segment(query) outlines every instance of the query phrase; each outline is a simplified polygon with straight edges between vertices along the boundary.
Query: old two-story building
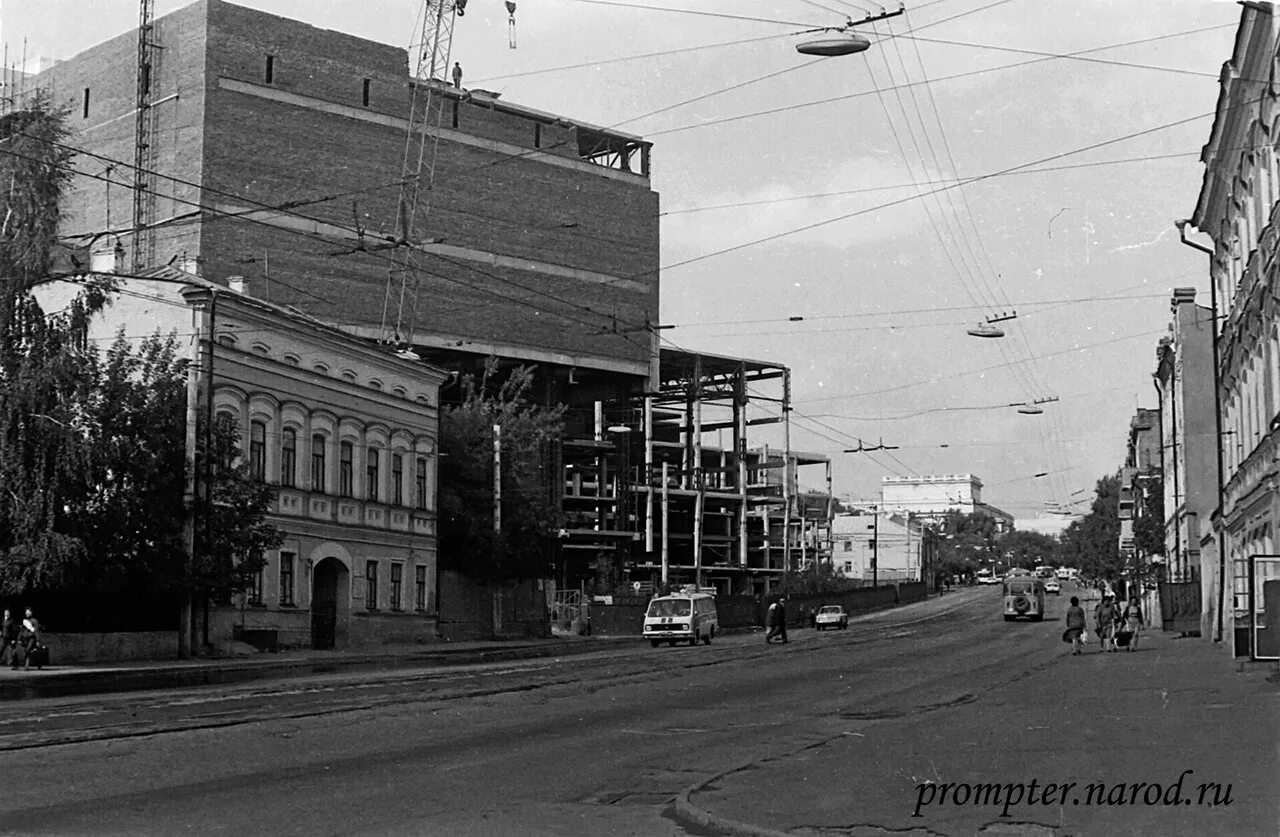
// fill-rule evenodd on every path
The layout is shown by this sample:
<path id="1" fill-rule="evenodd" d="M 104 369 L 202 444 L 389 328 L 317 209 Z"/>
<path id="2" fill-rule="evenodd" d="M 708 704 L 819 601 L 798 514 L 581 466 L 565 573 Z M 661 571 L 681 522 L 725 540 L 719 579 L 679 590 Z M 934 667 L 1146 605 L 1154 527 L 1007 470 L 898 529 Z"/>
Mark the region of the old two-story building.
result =
<path id="1" fill-rule="evenodd" d="M 1235 655 L 1280 660 L 1280 468 L 1280 300 L 1273 290 L 1280 277 L 1280 226 L 1277 222 L 1277 200 L 1280 195 L 1276 140 L 1280 139 L 1280 26 L 1272 3 L 1243 2 L 1232 57 L 1223 65 L 1215 119 L 1201 157 L 1206 171 L 1190 224 L 1211 238 L 1210 257 L 1211 306 L 1218 317 L 1216 399 L 1223 473 L 1221 507 L 1210 529 L 1202 527 L 1201 558 L 1209 636 L 1232 646 Z"/>
<path id="2" fill-rule="evenodd" d="M 137 277 L 122 278 L 113 303 L 95 320 L 89 336 L 103 348 L 121 334 L 135 343 L 153 334 L 175 335 L 199 365 L 201 411 L 230 419 L 239 429 L 242 462 L 251 476 L 277 488 L 267 519 L 285 535 L 282 544 L 265 556 L 265 566 L 242 597 L 211 612 L 210 642 L 246 636 L 260 645 L 327 648 L 398 642 L 435 642 L 439 609 L 437 594 L 436 490 L 439 389 L 447 373 L 298 313 L 244 294 L 235 278 L 227 288 L 174 268 L 159 268 Z M 42 306 L 51 311 L 80 289 L 77 281 L 54 281 L 37 289 Z"/>

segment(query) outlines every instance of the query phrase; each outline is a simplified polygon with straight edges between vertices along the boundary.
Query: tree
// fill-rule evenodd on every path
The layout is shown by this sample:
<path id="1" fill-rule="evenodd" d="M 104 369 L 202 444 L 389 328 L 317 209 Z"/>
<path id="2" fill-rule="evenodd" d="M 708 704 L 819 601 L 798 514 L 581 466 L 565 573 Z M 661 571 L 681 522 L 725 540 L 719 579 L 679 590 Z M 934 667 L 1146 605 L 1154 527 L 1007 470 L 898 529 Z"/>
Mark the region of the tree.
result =
<path id="1" fill-rule="evenodd" d="M 999 551 L 1014 566 L 1031 569 L 1039 565 L 1055 565 L 1061 562 L 1059 554 L 1061 546 L 1058 540 L 1051 536 L 1032 531 L 1013 530 L 1005 534 L 999 541 Z"/>
<path id="2" fill-rule="evenodd" d="M 1119 576 L 1122 568 L 1118 543 L 1120 529 L 1118 516 L 1119 478 L 1118 474 L 1099 478 L 1095 490 L 1095 498 L 1088 514 L 1072 522 L 1062 534 L 1063 553 L 1068 563 L 1079 568 L 1085 575 L 1097 578 L 1114 578 Z"/>
<path id="3" fill-rule="evenodd" d="M 1158 477 L 1153 477 L 1144 482 L 1140 513 L 1134 522 L 1135 547 L 1141 555 L 1165 555 L 1165 523 L 1163 481 Z"/>
<path id="4" fill-rule="evenodd" d="M 224 604 L 234 595 L 244 591 L 264 565 L 263 552 L 278 547 L 282 539 L 281 531 L 264 519 L 277 492 L 273 487 L 252 477 L 242 456 L 237 425 L 228 415 L 220 414 L 215 418 L 207 449 L 203 444 L 199 448 L 197 462 L 199 468 L 208 456 L 208 501 L 198 520 L 197 550 L 189 583 L 194 593 L 208 601 Z"/>
<path id="5" fill-rule="evenodd" d="M 497 360 L 490 358 L 479 381 L 472 375 L 463 378 L 463 402 L 443 410 L 440 427 L 440 525 L 441 567 L 458 571 L 476 580 L 500 582 L 549 576 L 553 541 L 562 521 L 552 488 L 551 451 L 562 432 L 564 407 L 542 407 L 528 400 L 534 372 L 523 365 L 512 370 L 500 384 Z M 500 427 L 501 491 L 500 532 L 494 527 L 494 426 Z"/>
<path id="6" fill-rule="evenodd" d="M 65 113 L 50 106 L 47 96 L 40 92 L 27 108 L 0 117 L 0 142 L 6 153 L 0 156 L 0 316 L 0 486 L 0 589 L 8 593 L 66 585 L 86 563 L 87 551 L 78 513 L 93 450 L 84 410 L 97 370 L 96 356 L 86 340 L 87 319 L 105 304 L 105 287 L 89 286 L 66 310 L 47 319 L 30 292 L 35 284 L 49 276 L 60 214 L 60 198 L 70 179 L 70 153 L 61 142 L 66 138 Z"/>
<path id="7" fill-rule="evenodd" d="M 994 520 L 984 515 L 966 514 L 951 510 L 938 528 L 938 551 L 937 558 L 939 569 L 946 574 L 965 576 L 972 575 L 985 563 L 994 562 L 998 556 L 996 548 L 997 534 Z"/>

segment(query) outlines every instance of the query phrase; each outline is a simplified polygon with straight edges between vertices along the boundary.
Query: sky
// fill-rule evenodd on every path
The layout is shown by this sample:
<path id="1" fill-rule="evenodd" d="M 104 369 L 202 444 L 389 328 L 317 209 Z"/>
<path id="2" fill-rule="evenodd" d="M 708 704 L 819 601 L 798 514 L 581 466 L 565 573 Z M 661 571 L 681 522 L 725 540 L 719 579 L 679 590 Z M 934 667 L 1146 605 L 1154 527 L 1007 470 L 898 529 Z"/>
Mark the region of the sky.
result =
<path id="1" fill-rule="evenodd" d="M 1168 331 L 1171 288 L 1195 287 L 1208 305 L 1206 257 L 1181 245 L 1172 221 L 1191 215 L 1199 191 L 1221 66 L 1230 57 L 1240 6 L 1205 0 L 935 0 L 908 4 L 904 15 L 856 28 L 873 42 L 860 54 L 822 59 L 797 53 L 805 29 L 837 26 L 879 7 L 842 0 L 517 0 L 514 49 L 501 0 L 471 0 L 455 28 L 452 57 L 464 67 L 464 87 L 490 89 L 519 104 L 639 135 L 653 142 L 651 186 L 661 195 L 661 334 L 667 345 L 783 364 L 792 369 L 792 447 L 832 457 L 835 492 L 850 501 L 874 501 L 884 475 L 972 473 L 984 482 L 983 500 L 1044 527 L 1048 506 L 1090 499 L 1096 480 L 1121 466 L 1134 409 L 1157 404 L 1152 378 L 1157 340 Z M 136 0 L 0 0 L 0 41 L 16 54 L 62 59 L 137 25 Z M 419 0 L 238 0 L 243 5 L 389 44 L 417 41 Z M 978 322 L 1014 315 L 1000 340 L 968 336 Z M 1042 415 L 1024 415 L 1012 405 L 1042 400 Z M 157 16 L 186 5 L 178 0 L 156 0 Z M 881 444 L 894 450 L 845 454 L 844 450 Z"/>

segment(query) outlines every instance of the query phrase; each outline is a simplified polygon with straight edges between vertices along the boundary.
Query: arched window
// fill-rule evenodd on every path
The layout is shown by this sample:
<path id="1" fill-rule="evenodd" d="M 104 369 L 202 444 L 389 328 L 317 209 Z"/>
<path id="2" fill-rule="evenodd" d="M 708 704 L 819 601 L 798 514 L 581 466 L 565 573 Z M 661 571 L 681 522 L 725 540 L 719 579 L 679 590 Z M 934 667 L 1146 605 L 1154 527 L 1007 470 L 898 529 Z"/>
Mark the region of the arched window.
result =
<path id="1" fill-rule="evenodd" d="M 403 461 L 403 455 L 399 453 L 394 453 L 391 460 L 392 482 L 391 490 L 392 494 L 391 499 L 391 503 L 398 505 L 403 505 L 403 490 L 404 484 Z"/>
<path id="2" fill-rule="evenodd" d="M 348 441 L 341 441 L 339 448 L 340 458 L 339 487 L 340 497 L 353 497 L 353 444 Z"/>
<path id="3" fill-rule="evenodd" d="M 416 460 L 415 491 L 415 504 L 417 509 L 426 509 L 429 507 L 427 494 L 428 484 L 428 461 L 426 457 L 418 456 Z"/>
<path id="4" fill-rule="evenodd" d="M 266 481 L 266 459 L 265 455 L 266 435 L 266 424 L 261 421 L 255 420 L 250 422 L 249 460 L 250 476 L 254 479 L 260 481 Z"/>
<path id="5" fill-rule="evenodd" d="M 280 482 L 283 487 L 296 487 L 296 467 L 297 437 L 296 430 L 292 428 L 286 428 L 282 430 L 281 443 L 281 467 Z"/>
<path id="6" fill-rule="evenodd" d="M 366 453 L 366 495 L 368 500 L 376 502 L 379 498 L 380 466 L 380 450 L 375 447 L 369 446 Z"/>
<path id="7" fill-rule="evenodd" d="M 311 442 L 311 490 L 318 493 L 325 493 L 326 454 L 325 447 L 326 440 L 324 434 L 313 434 Z"/>

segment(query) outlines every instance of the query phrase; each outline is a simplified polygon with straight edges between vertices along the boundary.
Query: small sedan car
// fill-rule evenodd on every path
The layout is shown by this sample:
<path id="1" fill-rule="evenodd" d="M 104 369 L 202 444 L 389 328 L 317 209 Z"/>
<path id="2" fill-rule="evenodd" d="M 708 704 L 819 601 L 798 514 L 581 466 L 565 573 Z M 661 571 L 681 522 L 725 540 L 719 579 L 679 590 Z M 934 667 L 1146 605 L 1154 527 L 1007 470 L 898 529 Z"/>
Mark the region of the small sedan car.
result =
<path id="1" fill-rule="evenodd" d="M 848 628 L 848 615 L 840 605 L 828 605 L 820 608 L 815 617 L 815 628 L 820 631 L 830 627 L 834 627 L 842 630 Z"/>
<path id="2" fill-rule="evenodd" d="M 1049 594 L 1060 595 L 1061 591 L 1061 583 L 1056 579 L 1049 579 L 1044 582 L 1045 593 Z"/>

